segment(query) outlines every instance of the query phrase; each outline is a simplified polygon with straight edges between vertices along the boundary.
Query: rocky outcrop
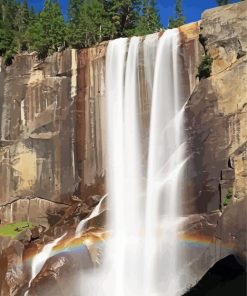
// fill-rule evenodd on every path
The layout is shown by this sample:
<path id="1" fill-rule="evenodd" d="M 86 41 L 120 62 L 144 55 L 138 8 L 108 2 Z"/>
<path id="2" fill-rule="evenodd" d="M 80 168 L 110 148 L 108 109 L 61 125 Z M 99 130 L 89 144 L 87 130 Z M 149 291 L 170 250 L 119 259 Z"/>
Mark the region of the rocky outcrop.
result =
<path id="1" fill-rule="evenodd" d="M 58 295 L 65 296 L 69 295 L 74 296 L 79 295 L 77 280 L 78 274 L 84 270 L 84 271 L 92 268 L 93 266 L 88 250 L 86 246 L 82 246 L 77 252 L 73 253 L 62 253 L 53 257 L 48 260 L 39 274 L 32 283 L 29 291 L 28 295 L 33 296 L 44 296 L 49 295 L 60 296 Z"/>
<path id="2" fill-rule="evenodd" d="M 104 182 L 105 172 L 105 150 L 104 146 L 105 136 L 105 110 L 104 106 L 105 102 L 105 68 L 106 44 L 102 44 L 99 46 L 94 48 L 81 50 L 78 54 L 78 94 L 76 102 L 76 159 L 78 171 L 81 181 L 76 194 L 86 199 L 91 195 L 97 194 L 101 195 L 105 195 L 105 186 Z"/>
<path id="3" fill-rule="evenodd" d="M 105 193 L 105 76 L 105 59 L 107 44 L 103 43 L 96 47 L 79 51 L 69 50 L 52 55 L 42 62 L 38 62 L 33 54 L 17 56 L 12 66 L 5 68 L 1 63 L 0 74 L 0 133 L 1 137 L 0 160 L 0 218 L 2 222 L 25 220 L 48 227 L 46 233 L 33 232 L 28 246 L 21 239 L 13 241 L 4 239 L 0 242 L 1 252 L 0 289 L 4 295 L 22 295 L 27 289 L 28 282 L 26 275 L 30 273 L 30 269 L 15 269 L 15 264 L 23 261 L 23 256 L 31 250 L 40 250 L 44 244 L 66 232 L 73 234 L 79 221 L 88 216 L 94 206 Z M 188 282 L 195 282 L 219 259 L 233 252 L 241 263 L 246 260 L 246 225 L 245 221 L 247 196 L 247 64 L 246 23 L 247 1 L 236 4 L 217 8 L 205 12 L 200 23 L 189 24 L 180 28 L 181 40 L 181 61 L 184 65 L 183 84 L 188 100 L 185 107 L 187 143 L 189 160 L 186 169 L 182 211 L 186 219 L 180 234 L 184 241 L 201 245 L 195 249 L 188 245 L 187 257 L 193 272 Z M 30 295 L 42 295 L 45 282 L 59 295 L 68 295 L 67 288 L 71 291 L 71 286 L 66 286 L 69 274 L 84 268 L 73 254 L 60 254 L 48 260 L 30 288 Z M 200 80 L 197 76 L 197 69 L 205 52 L 213 58 L 211 77 Z M 148 122 L 150 107 L 145 90 L 141 90 L 144 100 L 141 104 L 143 124 L 143 141 L 145 145 L 148 135 Z M 93 232 L 97 229 L 102 229 L 105 223 L 105 210 L 97 217 L 89 221 L 87 225 Z M 91 260 L 85 259 L 90 265 L 98 260 L 99 249 L 96 244 L 91 244 L 85 252 L 91 256 Z M 139 61 L 140 87 L 145 88 L 143 61 Z M 19 275 L 11 281 L 9 274 Z M 231 197 L 225 202 L 225 196 Z"/>
<path id="4" fill-rule="evenodd" d="M 1 265 L 0 272 L 0 295 L 3 296 L 12 295 L 16 295 L 16 294 L 23 284 L 25 282 L 27 274 L 24 271 L 22 267 L 23 263 L 23 258 L 24 244 L 17 240 L 13 240 L 6 238 L 0 238 L 0 267 Z"/>
<path id="5" fill-rule="evenodd" d="M 206 11 L 203 15 L 201 24 L 200 39 L 205 50 L 213 59 L 211 78 L 201 80 L 186 106 L 188 145 L 191 158 L 188 170 L 188 183 L 186 196 L 192 196 L 186 202 L 190 200 L 189 211 L 196 212 L 209 212 L 223 208 L 223 200 L 229 189 L 234 188 L 234 197 L 243 198 L 247 196 L 247 180 L 246 175 L 247 165 L 246 161 L 247 129 L 247 92 L 246 75 L 247 71 L 246 42 L 245 17 L 247 9 L 247 2 L 227 6 Z"/>
<path id="6" fill-rule="evenodd" d="M 184 229 L 184 237 L 199 243 L 203 242 L 203 247 L 195 249 L 189 248 L 186 255 L 191 259 L 192 272 L 189 276 L 194 277 L 194 283 L 216 262 L 225 256 L 234 253 L 241 263 L 246 262 L 246 238 L 247 226 L 245 222 L 247 199 L 247 108 L 247 69 L 245 17 L 247 10 L 247 2 L 235 4 L 209 10 L 204 13 L 200 26 L 200 39 L 204 52 L 213 58 L 211 77 L 202 79 L 197 85 L 186 106 L 186 130 L 188 142 L 188 153 L 190 157 L 187 168 L 183 210 L 189 217 Z M 193 282 L 192 278 L 188 282 Z"/>
<path id="7" fill-rule="evenodd" d="M 73 119 L 73 113 L 75 93 L 73 82 L 76 66 L 76 51 L 67 50 L 62 53 L 57 53 L 47 58 L 43 63 L 39 63 L 34 55 L 17 56 L 12 66 L 1 69 L 2 76 L 1 91 L 3 95 L 0 100 L 1 118 L 1 133 L 0 168 L 1 172 L 0 177 L 0 214 L 3 221 L 12 221 L 17 218 L 23 221 L 28 216 L 31 221 L 35 216 L 45 220 L 47 210 L 57 202 L 66 204 L 69 196 L 73 193 L 79 178 L 73 172 L 74 162 L 72 153 L 74 124 Z M 15 211 L 17 203 L 22 208 L 23 212 Z M 37 199 L 30 199 L 15 201 L 30 196 L 37 197 Z"/>
<path id="8" fill-rule="evenodd" d="M 242 266 L 237 262 L 233 255 L 230 255 L 216 263 L 213 267 L 208 270 L 208 271 L 193 288 L 189 291 L 183 296 L 189 296 L 206 295 L 210 296 L 221 295 L 231 295 L 235 294 L 239 296 L 245 296 L 247 292 L 246 281 L 246 273 Z"/>
<path id="9" fill-rule="evenodd" d="M 0 118 L 1 122 L 0 177 L 0 219 L 4 222 L 10 222 L 18 220 L 29 220 L 35 223 L 47 226 L 50 222 L 49 215 L 71 203 L 71 196 L 75 193 L 84 201 L 91 195 L 104 193 L 104 153 L 103 148 L 104 135 L 102 131 L 104 127 L 103 101 L 104 95 L 104 72 L 105 44 L 99 47 L 79 52 L 72 50 L 66 50 L 48 57 L 44 62 L 38 62 L 34 54 L 24 55 L 16 57 L 12 66 L 6 68 L 2 65 L 0 75 Z"/>

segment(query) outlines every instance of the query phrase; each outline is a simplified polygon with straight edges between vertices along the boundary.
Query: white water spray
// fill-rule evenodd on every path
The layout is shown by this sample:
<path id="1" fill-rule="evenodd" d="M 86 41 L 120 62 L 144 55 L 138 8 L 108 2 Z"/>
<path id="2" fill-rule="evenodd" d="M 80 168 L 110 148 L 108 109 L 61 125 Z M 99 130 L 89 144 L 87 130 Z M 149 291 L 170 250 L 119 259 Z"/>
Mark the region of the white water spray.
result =
<path id="1" fill-rule="evenodd" d="M 177 268 L 179 260 L 177 248 L 178 242 L 176 233 L 179 222 L 178 209 L 182 176 L 181 172 L 186 161 L 184 157 L 185 144 L 183 142 L 183 107 L 185 100 L 181 91 L 179 56 L 179 31 L 176 29 L 165 32 L 158 42 L 157 54 L 156 47 L 150 48 L 150 43 L 148 39 L 143 44 L 145 76 L 149 92 L 152 91 L 152 101 L 148 158 L 148 169 L 146 174 L 143 164 L 145 162 L 141 138 L 141 116 L 139 106 L 140 101 L 138 67 L 140 47 L 140 39 L 134 36 L 130 41 L 127 54 L 127 39 L 121 39 L 113 41 L 108 45 L 106 70 L 107 105 L 108 159 L 107 175 L 110 206 L 109 228 L 113 234 L 106 251 L 108 275 L 108 293 L 115 296 L 158 295 L 177 295 L 180 286 L 177 274 Z M 155 68 L 153 63 L 149 59 L 156 57 Z M 160 224 L 165 225 L 160 232 Z"/>
<path id="2" fill-rule="evenodd" d="M 29 282 L 29 284 L 28 289 L 29 289 L 33 280 L 38 274 L 41 270 L 48 259 L 51 257 L 53 248 L 68 234 L 66 233 L 60 237 L 44 246 L 41 252 L 35 255 L 32 261 L 31 272 L 31 279 Z M 29 295 L 28 294 L 28 291 L 26 291 L 24 295 L 25 296 Z"/>
<path id="3" fill-rule="evenodd" d="M 87 222 L 92 219 L 99 215 L 100 213 L 101 206 L 103 201 L 105 200 L 106 196 L 103 196 L 98 204 L 93 210 L 89 216 L 81 221 L 78 225 L 76 229 L 76 238 L 79 238 L 81 235 L 83 230 L 86 225 Z"/>
<path id="4" fill-rule="evenodd" d="M 180 77 L 181 73 L 178 62 L 179 34 L 178 30 L 169 30 L 160 38 L 158 48 L 156 61 L 151 114 L 148 167 L 147 194 L 145 221 L 146 236 L 145 237 L 145 257 L 144 280 L 147 285 L 145 291 L 145 295 L 176 295 L 179 289 L 178 270 L 179 255 L 177 251 L 178 243 L 176 230 L 178 217 L 178 207 L 181 194 L 181 171 L 185 162 L 184 157 L 184 148 L 182 132 L 183 126 L 183 105 L 185 100 L 181 92 L 181 84 Z M 157 231 L 161 218 L 167 226 L 161 237 L 157 236 Z"/>

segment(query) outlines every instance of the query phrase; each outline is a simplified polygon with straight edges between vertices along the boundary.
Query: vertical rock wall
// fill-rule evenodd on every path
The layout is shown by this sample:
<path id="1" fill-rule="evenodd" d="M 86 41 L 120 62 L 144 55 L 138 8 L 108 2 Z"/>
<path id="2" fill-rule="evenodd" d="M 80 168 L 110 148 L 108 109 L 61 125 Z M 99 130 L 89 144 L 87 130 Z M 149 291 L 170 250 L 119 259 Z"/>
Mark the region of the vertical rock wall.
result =
<path id="1" fill-rule="evenodd" d="M 247 70 L 246 57 L 247 45 L 246 24 L 247 2 L 227 6 L 206 11 L 203 15 L 201 24 L 200 39 L 205 52 L 213 58 L 211 77 L 201 80 L 191 97 L 186 107 L 187 123 L 187 133 L 189 152 L 191 157 L 187 173 L 187 207 L 189 212 L 208 213 L 223 208 L 223 200 L 229 190 L 233 188 L 235 197 L 246 197 L 247 193 L 246 163 L 247 125 Z"/>
<path id="2" fill-rule="evenodd" d="M 97 194 L 101 195 L 105 193 L 105 185 L 104 181 L 105 177 L 105 153 L 104 149 L 105 135 L 105 84 L 105 64 L 106 44 L 103 44 L 94 48 L 81 50 L 78 54 L 78 93 L 76 105 L 76 155 L 77 167 L 80 178 L 80 184 L 77 191 L 77 194 L 85 199 L 87 199 L 90 195 Z"/>
<path id="3" fill-rule="evenodd" d="M 74 131 L 75 85 L 72 85 L 76 69 L 72 69 L 72 61 L 75 57 L 75 51 L 67 50 L 61 53 L 57 53 L 49 57 L 43 63 L 38 63 L 34 55 L 27 55 L 17 56 L 11 66 L 1 68 L 0 104 L 1 116 L 0 183 L 0 215 L 2 220 L 9 221 L 20 219 L 28 219 L 32 217 L 47 217 L 47 210 L 59 207 L 68 202 L 75 189 L 78 179 L 74 171 L 73 145 Z M 19 203 L 22 203 L 22 213 L 17 215 Z M 32 207 L 38 197 L 41 205 Z"/>
<path id="4" fill-rule="evenodd" d="M 42 203 L 50 202 L 48 209 L 53 204 L 60 207 L 69 203 L 71 195 L 75 194 L 85 201 L 92 194 L 105 194 L 105 87 L 104 83 L 106 44 L 102 44 L 94 48 L 79 51 L 69 50 L 49 56 L 43 63 L 38 63 L 34 55 L 17 56 L 12 66 L 5 68 L 1 63 L 0 80 L 0 134 L 1 138 L 0 161 L 0 210 L 3 220 L 13 221 L 13 203 L 20 199 L 28 209 L 28 202 L 39 197 Z M 247 104 L 246 93 L 246 37 L 245 22 L 246 2 L 206 11 L 201 22 L 180 27 L 181 38 L 181 60 L 184 64 L 183 83 L 188 99 L 186 107 L 186 129 L 190 159 L 186 171 L 186 185 L 184 189 L 183 210 L 185 214 L 202 213 L 210 213 L 223 207 L 222 202 L 228 191 L 233 187 L 235 196 L 241 198 L 246 197 L 246 110 Z M 146 102 L 145 84 L 143 76 L 143 58 L 140 58 L 140 92 L 143 98 L 142 107 L 144 126 L 143 135 L 145 144 L 148 136 L 148 121 L 150 104 Z M 205 51 L 213 57 L 212 74 L 210 78 L 199 81 L 196 76 L 201 57 Z M 29 217 L 25 210 L 25 218 Z"/>

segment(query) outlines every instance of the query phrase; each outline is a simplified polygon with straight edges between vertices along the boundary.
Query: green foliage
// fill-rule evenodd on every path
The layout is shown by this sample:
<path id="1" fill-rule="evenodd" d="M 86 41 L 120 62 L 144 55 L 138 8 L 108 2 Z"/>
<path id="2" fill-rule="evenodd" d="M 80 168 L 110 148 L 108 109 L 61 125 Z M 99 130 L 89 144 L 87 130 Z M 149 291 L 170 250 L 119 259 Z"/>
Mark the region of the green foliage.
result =
<path id="1" fill-rule="evenodd" d="M 169 29 L 176 28 L 183 25 L 185 22 L 185 18 L 183 14 L 182 4 L 182 0 L 176 0 L 176 10 L 175 8 L 176 13 L 175 14 L 175 19 L 172 15 L 169 19 L 169 23 L 168 27 Z"/>
<path id="2" fill-rule="evenodd" d="M 50 0 L 46 0 L 45 2 L 43 11 L 39 14 L 37 18 L 28 29 L 26 34 L 29 45 L 29 49 L 32 50 L 37 51 L 39 58 L 45 58 L 47 55 L 56 51 L 65 44 L 65 37 L 66 29 L 63 16 L 60 9 L 58 2 Z"/>
<path id="3" fill-rule="evenodd" d="M 70 23 L 77 24 L 79 21 L 79 10 L 81 5 L 83 1 L 84 0 L 69 0 L 68 9 L 68 18 Z"/>
<path id="4" fill-rule="evenodd" d="M 24 230 L 27 229 L 32 229 L 33 227 L 32 223 L 25 221 L 21 221 L 23 222 L 19 222 L 8 224 L 6 224 L 0 225 L 0 236 L 9 236 L 13 238 L 15 237 Z"/>
<path id="5" fill-rule="evenodd" d="M 217 4 L 220 5 L 225 5 L 229 3 L 229 0 L 216 0 Z"/>
<path id="6" fill-rule="evenodd" d="M 233 195 L 233 188 L 229 188 L 228 191 L 227 195 L 224 197 L 223 204 L 225 206 L 227 206 L 229 202 Z"/>
<path id="7" fill-rule="evenodd" d="M 6 58 L 7 57 L 9 63 L 10 56 L 15 53 L 16 49 L 16 45 L 14 41 L 14 29 L 15 31 L 14 23 L 12 19 L 16 14 L 17 6 L 15 5 L 15 1 L 0 0 L 0 18 L 1 16 L 0 25 L 0 54 Z"/>
<path id="8" fill-rule="evenodd" d="M 120 37 L 126 37 L 134 35 L 143 35 L 159 31 L 161 27 L 160 19 L 156 5 L 156 0 L 69 0 L 68 13 L 68 21 L 66 24 L 57 0 L 45 0 L 44 7 L 40 13 L 35 14 L 34 9 L 28 5 L 28 0 L 0 0 L 0 56 L 3 56 L 7 65 L 11 64 L 14 54 L 26 51 L 36 51 L 40 59 L 44 59 L 48 55 L 54 52 L 69 46 L 79 48 L 92 46 L 102 41 Z"/>
<path id="9" fill-rule="evenodd" d="M 232 2 L 229 0 L 216 0 L 216 1 L 219 6 L 226 5 Z M 246 1 L 244 0 L 239 0 L 242 1 Z"/>
<path id="10" fill-rule="evenodd" d="M 15 0 L 0 0 L 0 56 L 4 56 L 6 64 L 10 64 L 14 54 L 22 52 L 23 50 L 27 50 L 27 42 L 25 34 L 28 27 L 31 22 L 35 16 L 32 10 L 29 9 L 27 0 L 23 0 L 23 3 Z"/>
<path id="11" fill-rule="evenodd" d="M 103 2 L 98 0 L 85 0 L 79 9 L 78 16 L 78 20 L 70 22 L 67 29 L 67 40 L 69 44 L 73 47 L 79 48 L 84 47 L 88 47 L 98 43 L 105 39 L 109 39 L 112 35 L 114 31 L 114 27 L 109 18 L 107 18 L 107 14 L 104 8 Z"/>
<path id="12" fill-rule="evenodd" d="M 157 5 L 155 0 L 144 0 L 142 4 L 142 13 L 139 18 L 137 25 L 134 31 L 134 35 L 145 35 L 160 31 L 162 27 L 159 14 L 156 5 Z"/>
<path id="13" fill-rule="evenodd" d="M 199 77 L 199 79 L 207 78 L 210 77 L 211 73 L 211 69 L 213 60 L 208 54 L 205 54 L 202 59 L 201 63 L 198 68 L 198 72 L 197 77 Z"/>
<path id="14" fill-rule="evenodd" d="M 69 10 L 68 13 L 70 19 L 67 30 L 67 43 L 74 47 L 78 48 L 91 46 L 104 40 L 135 35 L 143 35 L 159 31 L 161 27 L 160 19 L 158 13 L 155 0 L 108 0 L 84 0 L 79 3 L 78 0 L 70 0 Z"/>
<path id="15" fill-rule="evenodd" d="M 108 3 L 106 3 L 107 8 L 107 12 L 114 26 L 115 30 L 113 38 L 117 37 L 132 36 L 134 32 L 134 30 L 138 23 L 139 18 L 139 14 L 141 7 L 141 0 L 121 0 L 123 1 L 115 0 L 111 0 L 113 1 L 108 1 Z"/>

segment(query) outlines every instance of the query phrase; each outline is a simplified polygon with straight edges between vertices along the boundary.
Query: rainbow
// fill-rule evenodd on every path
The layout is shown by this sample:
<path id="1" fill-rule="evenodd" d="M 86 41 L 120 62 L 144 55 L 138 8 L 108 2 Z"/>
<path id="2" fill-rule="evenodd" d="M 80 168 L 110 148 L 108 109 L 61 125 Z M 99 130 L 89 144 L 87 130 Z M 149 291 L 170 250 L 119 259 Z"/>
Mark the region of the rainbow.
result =
<path id="1" fill-rule="evenodd" d="M 52 256 L 66 252 L 76 252 L 81 251 L 89 245 L 96 244 L 102 244 L 109 237 L 109 233 L 100 231 L 102 232 L 87 232 L 83 234 L 80 238 L 71 237 L 67 237 L 63 240 L 53 249 Z M 184 233 L 179 235 L 179 239 L 181 244 L 182 244 L 187 248 L 204 248 L 211 247 L 215 246 L 216 242 L 215 238 L 206 235 L 191 233 Z M 27 249 L 24 255 L 24 261 L 31 263 L 34 256 L 39 253 L 43 246 L 40 245 L 39 248 L 35 247 L 31 247 Z M 233 251 L 235 246 L 231 243 L 221 243 L 221 249 L 224 249 L 226 251 Z"/>
<path id="2" fill-rule="evenodd" d="M 108 234 L 107 232 L 101 232 L 88 232 L 84 233 L 81 237 L 77 238 L 73 236 L 67 236 L 54 247 L 52 252 L 52 256 L 63 253 L 64 252 L 76 252 L 81 251 L 87 247 L 88 245 L 97 244 L 103 243 L 107 238 Z M 34 245 L 30 245 L 25 251 L 23 256 L 23 260 L 27 263 L 31 264 L 32 261 L 35 255 L 39 253 L 43 247 L 43 245 L 36 246 Z"/>

